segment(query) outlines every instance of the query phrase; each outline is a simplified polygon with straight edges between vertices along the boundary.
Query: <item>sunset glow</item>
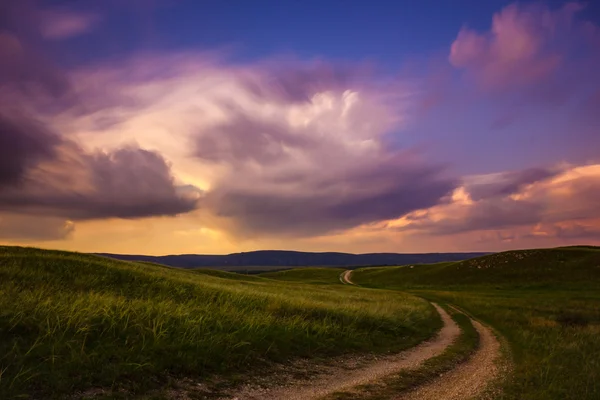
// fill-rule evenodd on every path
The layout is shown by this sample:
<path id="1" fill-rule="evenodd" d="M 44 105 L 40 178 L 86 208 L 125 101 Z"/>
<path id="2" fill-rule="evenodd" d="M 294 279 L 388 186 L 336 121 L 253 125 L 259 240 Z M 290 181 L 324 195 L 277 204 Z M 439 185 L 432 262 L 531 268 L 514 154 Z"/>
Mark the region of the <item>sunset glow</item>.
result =
<path id="1" fill-rule="evenodd" d="M 234 42 L 220 31 L 212 43 L 206 28 L 190 39 L 190 19 L 178 26 L 174 19 L 188 15 L 207 15 L 223 19 L 222 31 L 233 25 L 233 15 L 199 2 L 113 2 L 7 1 L 1 5 L 0 32 L 0 239 L 2 243 L 92 252 L 160 254 L 187 253 L 226 253 L 263 249 L 365 252 L 488 251 L 574 244 L 600 244 L 600 24 L 597 4 L 492 2 L 499 6 L 486 16 L 452 15 L 453 35 L 421 42 L 417 31 L 411 37 L 369 38 L 382 53 L 362 52 L 363 47 L 327 52 L 345 36 L 343 29 L 307 55 L 293 26 L 280 32 L 286 44 L 267 38 L 269 29 Z M 137 22 L 130 28 L 122 24 L 124 14 Z M 249 51 L 259 40 L 269 51 Z M 309 13 L 297 16 L 310 23 Z M 401 59 L 387 56 L 402 51 Z M 409 12 L 426 13 L 422 7 Z"/>

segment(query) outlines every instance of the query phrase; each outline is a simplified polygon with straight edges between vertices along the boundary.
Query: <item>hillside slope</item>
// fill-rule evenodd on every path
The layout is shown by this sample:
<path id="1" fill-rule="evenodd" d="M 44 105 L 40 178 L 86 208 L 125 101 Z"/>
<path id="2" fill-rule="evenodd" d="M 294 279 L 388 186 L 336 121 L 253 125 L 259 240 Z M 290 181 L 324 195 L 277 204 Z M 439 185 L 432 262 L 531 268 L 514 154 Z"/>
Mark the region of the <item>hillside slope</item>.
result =
<path id="1" fill-rule="evenodd" d="M 456 286 L 487 285 L 517 287 L 535 287 L 556 286 L 565 287 L 600 286 L 600 249 L 587 247 L 523 250 L 498 253 L 459 262 L 424 265 L 409 265 L 397 267 L 365 268 L 356 270 L 353 274 L 353 281 L 365 286 L 406 287 L 423 287 L 432 286 L 443 287 Z"/>
<path id="2" fill-rule="evenodd" d="M 431 336 L 440 323 L 436 313 L 426 301 L 405 294 L 367 291 L 344 287 L 306 285 L 221 273 L 203 273 L 150 264 L 119 261 L 101 257 L 73 253 L 13 247 L 0 247 L 0 399 L 29 395 L 36 398 L 64 398 L 77 391 L 92 388 L 112 388 L 136 395 L 164 385 L 170 379 L 189 377 L 201 380 L 213 374 L 233 374 L 297 357 L 323 357 L 340 353 L 403 349 Z"/>
<path id="3" fill-rule="evenodd" d="M 408 291 L 433 301 L 448 302 L 465 310 L 478 319 L 492 326 L 507 340 L 510 347 L 512 372 L 500 385 L 503 400 L 535 399 L 594 400 L 600 399 L 600 364 L 597 359 L 600 351 L 600 248 L 580 246 L 538 250 L 511 251 L 456 263 L 379 268 L 364 268 L 352 272 L 353 282 L 370 287 Z"/>

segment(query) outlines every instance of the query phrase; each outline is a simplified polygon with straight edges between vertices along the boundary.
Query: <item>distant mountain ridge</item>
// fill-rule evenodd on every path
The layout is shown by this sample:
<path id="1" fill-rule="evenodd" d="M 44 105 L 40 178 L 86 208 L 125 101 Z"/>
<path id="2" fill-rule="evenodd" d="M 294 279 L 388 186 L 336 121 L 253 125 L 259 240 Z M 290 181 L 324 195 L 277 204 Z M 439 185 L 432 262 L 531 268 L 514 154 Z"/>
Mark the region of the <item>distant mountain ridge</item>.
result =
<path id="1" fill-rule="evenodd" d="M 456 253 L 424 253 L 420 254 L 382 253 L 354 254 L 349 253 L 327 252 L 320 253 L 277 250 L 264 250 L 224 255 L 205 255 L 191 254 L 156 256 L 101 253 L 94 253 L 98 255 L 128 261 L 138 261 L 153 262 L 171 266 L 184 268 L 215 267 L 275 266 L 286 267 L 317 266 L 329 266 L 333 267 L 346 266 L 374 266 L 397 265 L 451 261 L 459 261 L 490 254 L 486 252 Z"/>

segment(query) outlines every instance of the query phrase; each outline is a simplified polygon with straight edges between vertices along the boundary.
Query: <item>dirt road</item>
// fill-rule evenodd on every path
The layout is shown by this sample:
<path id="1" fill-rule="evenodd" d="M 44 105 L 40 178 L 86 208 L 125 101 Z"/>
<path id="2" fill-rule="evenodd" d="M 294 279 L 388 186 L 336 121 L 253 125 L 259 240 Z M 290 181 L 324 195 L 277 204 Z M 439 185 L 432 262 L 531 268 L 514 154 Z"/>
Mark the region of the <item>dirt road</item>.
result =
<path id="1" fill-rule="evenodd" d="M 386 376 L 404 369 L 418 368 L 425 360 L 438 355 L 457 338 L 460 333 L 460 329 L 447 313 L 437 305 L 433 305 L 440 314 L 444 323 L 443 327 L 435 338 L 410 349 L 395 355 L 382 357 L 368 365 L 364 365 L 356 369 L 349 369 L 345 367 L 334 366 L 330 367 L 323 373 L 308 380 L 294 382 L 282 387 L 267 388 L 251 387 L 244 388 L 229 398 L 243 400 L 302 400 L 317 399 L 329 394 L 370 382 L 376 381 Z"/>
<path id="2" fill-rule="evenodd" d="M 486 386 L 491 381 L 497 376 L 498 370 L 496 363 L 500 354 L 500 343 L 492 331 L 487 327 L 476 321 L 472 321 L 480 336 L 480 346 L 476 353 L 465 363 L 461 365 L 432 382 L 404 395 L 392 398 L 395 400 L 457 400 L 470 399 L 482 393 Z"/>
<path id="3" fill-rule="evenodd" d="M 261 386 L 249 384 L 238 390 L 226 399 L 245 400 L 303 400 L 318 399 L 336 392 L 347 390 L 360 385 L 377 381 L 391 374 L 407 369 L 415 369 L 422 365 L 425 361 L 442 353 L 460 335 L 460 329 L 447 313 L 436 304 L 432 303 L 442 318 L 444 325 L 436 337 L 417 346 L 395 355 L 380 357 L 366 363 L 356 362 L 357 367 L 340 366 L 343 362 L 329 365 L 311 378 L 285 379 L 286 384 Z M 500 356 L 500 344 L 491 329 L 472 319 L 473 324 L 480 336 L 480 346 L 473 356 L 466 362 L 431 382 L 409 392 L 390 397 L 395 400 L 466 400 L 481 394 L 487 386 L 498 374 L 497 362 Z M 345 284 L 356 285 L 351 279 L 352 271 L 348 270 L 340 274 L 340 281 Z"/>
<path id="4" fill-rule="evenodd" d="M 340 274 L 340 281 L 345 284 L 355 285 L 354 284 L 350 278 L 352 271 L 353 270 L 347 270 Z"/>

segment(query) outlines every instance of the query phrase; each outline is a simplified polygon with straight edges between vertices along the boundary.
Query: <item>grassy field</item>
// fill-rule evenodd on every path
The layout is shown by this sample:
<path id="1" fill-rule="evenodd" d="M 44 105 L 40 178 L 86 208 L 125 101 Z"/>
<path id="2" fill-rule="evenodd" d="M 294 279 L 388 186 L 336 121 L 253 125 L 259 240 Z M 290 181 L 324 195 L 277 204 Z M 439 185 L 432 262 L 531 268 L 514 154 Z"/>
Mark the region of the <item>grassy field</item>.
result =
<path id="1" fill-rule="evenodd" d="M 571 248 L 539 249 L 503 252 L 459 262 L 391 267 L 377 267 L 357 270 L 352 276 L 359 277 L 363 285 L 377 285 L 385 281 L 388 287 L 406 288 L 429 287 L 433 285 L 457 287 L 487 286 L 495 288 L 509 288 L 538 289 L 551 288 L 580 290 L 584 288 L 593 289 L 600 288 L 600 248 L 573 247 Z"/>
<path id="2" fill-rule="evenodd" d="M 278 280 L 294 282 L 300 282 L 318 284 L 341 284 L 340 275 L 345 269 L 328 267 L 318 268 L 310 268 L 300 268 L 276 272 L 269 272 L 260 274 L 261 277 Z"/>
<path id="3" fill-rule="evenodd" d="M 354 271 L 352 280 L 362 286 L 406 290 L 432 300 L 445 301 L 458 305 L 497 329 L 509 342 L 513 356 L 513 372 L 503 385 L 502 399 L 600 399 L 600 280 L 600 251 L 595 248 L 561 248 L 556 249 L 507 252 L 456 263 L 380 268 L 367 268 Z"/>
<path id="4" fill-rule="evenodd" d="M 323 357 L 343 353 L 400 350 L 431 336 L 442 323 L 429 303 L 410 295 L 391 291 L 369 290 L 340 285 L 312 285 L 202 270 L 190 271 L 156 265 L 120 261 L 82 254 L 12 247 L 0 247 L 0 399 L 10 399 L 28 396 L 36 398 L 65 398 L 70 394 L 92 388 L 111 389 L 110 398 L 129 397 L 166 385 L 170 379 L 185 377 L 204 381 L 214 374 L 231 374 L 266 368 L 273 362 L 288 362 L 297 357 Z"/>

